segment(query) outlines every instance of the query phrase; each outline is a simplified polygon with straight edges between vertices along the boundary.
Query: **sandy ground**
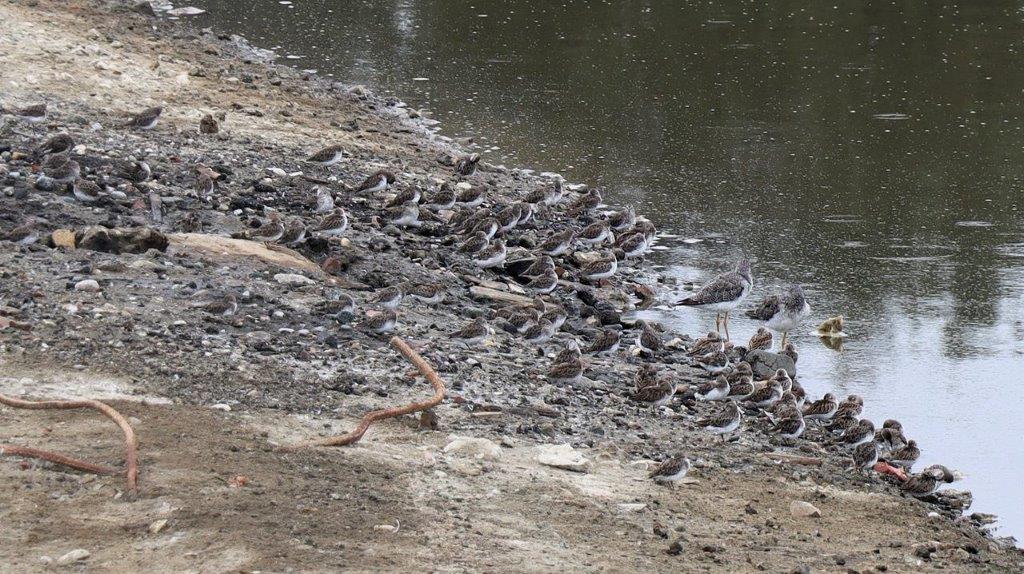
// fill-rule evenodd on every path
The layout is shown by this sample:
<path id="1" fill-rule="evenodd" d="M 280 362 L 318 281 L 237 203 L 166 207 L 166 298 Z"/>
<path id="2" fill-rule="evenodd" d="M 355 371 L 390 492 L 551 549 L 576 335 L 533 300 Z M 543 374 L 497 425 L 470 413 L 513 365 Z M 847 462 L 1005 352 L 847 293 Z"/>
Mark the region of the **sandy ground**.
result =
<path id="1" fill-rule="evenodd" d="M 169 302 L 137 271 L 135 292 L 106 294 L 116 311 L 39 322 L 30 334 L 0 333 L 0 392 L 37 397 L 82 396 L 110 399 L 134 424 L 140 438 L 141 492 L 129 501 L 117 477 L 93 477 L 11 458 L 0 463 L 0 572 L 86 571 L 91 572 L 319 572 L 323 571 L 550 572 L 582 571 L 785 572 L 804 566 L 815 572 L 1024 571 L 1024 556 L 993 543 L 967 520 L 953 521 L 928 504 L 900 496 L 893 487 L 857 476 L 830 455 L 821 469 L 778 465 L 760 455 L 771 446 L 762 441 L 717 444 L 687 428 L 637 414 L 587 420 L 476 416 L 450 400 L 437 409 L 441 430 L 421 430 L 414 416 L 383 422 L 355 447 L 283 453 L 276 445 L 350 429 L 361 411 L 428 395 L 427 384 L 405 375 L 409 368 L 372 342 L 353 341 L 345 361 L 355 371 L 370 355 L 368 394 L 329 395 L 292 377 L 313 363 L 295 361 L 321 351 L 301 347 L 261 361 L 254 370 L 238 369 L 239 355 L 177 350 L 179 365 L 149 367 L 162 349 L 128 339 L 116 349 L 98 343 L 132 322 L 152 321 Z M 83 127 L 95 118 L 164 103 L 169 130 L 191 130 L 203 113 L 229 108 L 227 141 L 261 156 L 292 157 L 326 139 L 347 145 L 369 163 L 384 156 L 394 165 L 433 165 L 438 148 L 414 129 L 395 129 L 396 121 L 313 88 L 293 73 L 280 86 L 255 88 L 225 78 L 261 68 L 219 57 L 224 46 L 156 20 L 94 2 L 0 2 L 0 95 L 5 103 L 45 100 L 70 112 L 62 119 Z M 0 409 L 0 436 L 7 442 L 50 448 L 99 462 L 120 463 L 117 429 L 94 413 L 17 411 Z M 76 295 L 63 292 L 77 265 L 98 263 L 95 255 L 40 252 L 9 255 L 4 278 L 26 290 L 34 284 L 56 310 Z M 648 461 L 669 447 L 686 448 L 699 463 L 685 484 L 664 488 L 645 479 Z M 591 463 L 586 473 L 551 468 L 537 461 L 546 442 L 571 442 Z M 428 324 L 446 319 L 440 310 L 420 315 L 408 335 L 424 336 Z M 820 508 L 820 518 L 795 518 L 788 507 L 799 499 Z M 168 273 L 183 284 L 218 267 L 197 266 Z M 269 272 L 256 263 L 230 267 L 235 277 L 249 278 Z M 177 138 L 178 153 L 201 157 L 209 148 Z M 208 408 L 219 396 L 239 398 L 230 413 Z M 484 438 L 488 441 L 445 451 L 458 435 Z M 93 223 L 94 212 L 61 213 L 68 223 Z M 606 438 L 572 439 L 594 425 L 608 428 Z M 58 559 L 76 548 L 91 554 L 69 566 Z M 527 364 L 531 357 L 514 345 L 499 350 Z M 361 130 L 339 128 L 357 114 Z M 234 332 L 219 323 L 202 329 Z M 154 145 L 138 135 L 136 146 Z"/>

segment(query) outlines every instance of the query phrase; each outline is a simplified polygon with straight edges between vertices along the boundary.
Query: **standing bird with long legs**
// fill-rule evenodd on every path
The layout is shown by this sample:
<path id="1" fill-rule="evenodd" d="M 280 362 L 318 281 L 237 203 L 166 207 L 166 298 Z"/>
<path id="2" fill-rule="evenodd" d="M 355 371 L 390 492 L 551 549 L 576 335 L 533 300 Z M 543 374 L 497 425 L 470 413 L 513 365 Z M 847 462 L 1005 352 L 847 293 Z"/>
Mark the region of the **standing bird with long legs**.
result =
<path id="1" fill-rule="evenodd" d="M 679 301 L 676 305 L 709 308 L 716 311 L 716 332 L 724 324 L 725 339 L 729 341 L 728 320 L 729 312 L 736 308 L 749 294 L 753 285 L 753 280 L 749 260 L 745 258 L 739 262 L 735 271 L 720 274 L 694 294 Z"/>
<path id="2" fill-rule="evenodd" d="M 784 294 L 768 295 L 757 308 L 746 313 L 748 317 L 766 322 L 766 327 L 771 330 L 782 334 L 780 349 L 785 349 L 788 332 L 796 329 L 811 310 L 801 286 L 797 285 L 791 285 Z"/>

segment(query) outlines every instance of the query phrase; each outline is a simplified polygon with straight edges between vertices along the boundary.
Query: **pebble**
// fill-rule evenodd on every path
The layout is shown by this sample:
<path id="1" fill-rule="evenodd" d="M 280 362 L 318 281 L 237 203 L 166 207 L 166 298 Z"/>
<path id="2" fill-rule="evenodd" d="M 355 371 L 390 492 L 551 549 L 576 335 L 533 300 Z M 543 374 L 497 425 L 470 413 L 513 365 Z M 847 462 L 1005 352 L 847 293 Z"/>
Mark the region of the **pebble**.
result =
<path id="1" fill-rule="evenodd" d="M 821 517 L 822 514 L 820 509 L 809 503 L 804 501 L 795 500 L 790 503 L 790 513 L 794 516 L 803 518 L 812 517 Z"/>
<path id="2" fill-rule="evenodd" d="M 276 282 L 283 285 L 298 286 L 313 285 L 317 282 L 307 277 L 299 274 L 291 273 L 280 273 L 273 276 Z"/>
<path id="3" fill-rule="evenodd" d="M 89 558 L 91 554 L 88 550 L 82 549 L 75 549 L 63 555 L 57 559 L 57 564 L 62 565 L 68 565 Z"/>
<path id="4" fill-rule="evenodd" d="M 557 445 L 541 445 L 537 447 L 538 453 L 536 460 L 543 465 L 575 472 L 585 473 L 589 471 L 590 465 L 590 461 L 586 458 L 578 451 L 568 444 L 561 444 Z"/>
<path id="5" fill-rule="evenodd" d="M 168 519 L 160 519 L 150 524 L 148 529 L 151 534 L 157 534 L 164 529 L 168 522 Z"/>
<path id="6" fill-rule="evenodd" d="M 94 293 L 100 291 L 100 287 L 99 283 L 95 280 L 91 279 L 87 279 L 79 281 L 75 284 L 74 288 L 78 291 Z"/>
<path id="7" fill-rule="evenodd" d="M 446 454 L 460 454 L 477 458 L 493 460 L 499 458 L 501 454 L 501 448 L 495 443 L 486 438 L 464 437 L 454 437 L 443 449 Z"/>
<path id="8" fill-rule="evenodd" d="M 229 404 L 223 403 L 218 403 L 210 406 L 211 409 L 218 410 L 225 412 L 228 412 L 232 410 Z"/>

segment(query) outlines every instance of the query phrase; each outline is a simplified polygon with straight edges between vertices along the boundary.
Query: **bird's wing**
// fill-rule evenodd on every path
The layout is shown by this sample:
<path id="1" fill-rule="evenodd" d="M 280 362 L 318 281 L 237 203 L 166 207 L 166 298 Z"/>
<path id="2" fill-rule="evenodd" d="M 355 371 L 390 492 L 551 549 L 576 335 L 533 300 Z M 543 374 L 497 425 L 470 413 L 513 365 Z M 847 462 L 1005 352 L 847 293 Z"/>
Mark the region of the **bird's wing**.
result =
<path id="1" fill-rule="evenodd" d="M 733 301 L 740 297 L 745 287 L 745 280 L 736 273 L 727 273 L 717 277 L 693 295 L 678 302 L 679 305 L 696 306 L 727 302 Z"/>
<path id="2" fill-rule="evenodd" d="M 780 297 L 777 295 L 771 295 L 766 297 L 757 308 L 747 311 L 746 315 L 751 318 L 763 321 L 767 321 L 780 311 Z"/>

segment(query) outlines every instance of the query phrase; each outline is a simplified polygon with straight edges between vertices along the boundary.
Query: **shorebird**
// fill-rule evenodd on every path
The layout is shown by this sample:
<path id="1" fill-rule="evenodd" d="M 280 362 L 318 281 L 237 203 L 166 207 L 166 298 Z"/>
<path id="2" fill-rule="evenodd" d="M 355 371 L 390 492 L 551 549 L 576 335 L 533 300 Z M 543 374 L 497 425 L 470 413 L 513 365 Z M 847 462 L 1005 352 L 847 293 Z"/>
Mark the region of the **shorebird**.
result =
<path id="1" fill-rule="evenodd" d="M 727 376 L 728 380 L 732 383 L 744 377 L 752 377 L 753 375 L 752 369 L 750 365 L 747 361 L 741 361 L 733 366 Z"/>
<path id="2" fill-rule="evenodd" d="M 689 459 L 680 453 L 678 453 L 654 467 L 648 474 L 648 478 L 661 483 L 671 483 L 676 482 L 685 477 L 691 465 Z"/>
<path id="3" fill-rule="evenodd" d="M 555 331 L 552 324 L 548 321 L 541 318 L 538 322 L 534 323 L 525 329 L 522 334 L 526 341 L 533 344 L 540 345 L 546 342 L 551 338 Z"/>
<path id="4" fill-rule="evenodd" d="M 558 277 L 555 272 L 551 270 L 533 278 L 525 287 L 528 291 L 536 295 L 549 294 L 555 290 L 558 286 Z"/>
<path id="5" fill-rule="evenodd" d="M 405 294 L 427 305 L 435 305 L 441 303 L 445 297 L 446 290 L 443 285 L 435 283 L 410 283 L 405 286 Z"/>
<path id="6" fill-rule="evenodd" d="M 585 353 L 590 354 L 603 355 L 601 354 L 612 355 L 619 349 L 620 343 L 620 335 L 619 331 L 611 329 L 606 329 L 601 331 L 585 351 Z"/>
<path id="7" fill-rule="evenodd" d="M 386 170 L 379 170 L 366 178 L 355 190 L 356 193 L 375 194 L 385 190 L 396 181 L 396 176 L 392 173 Z"/>
<path id="8" fill-rule="evenodd" d="M 485 195 L 483 189 L 479 187 L 471 187 L 459 193 L 456 201 L 460 205 L 467 208 L 474 208 L 479 206 L 485 201 Z"/>
<path id="9" fill-rule="evenodd" d="M 471 176 L 475 174 L 479 162 L 481 158 L 479 154 L 475 153 L 469 154 L 471 155 L 461 157 L 455 164 L 455 170 L 457 174 L 464 176 Z"/>
<path id="10" fill-rule="evenodd" d="M 616 243 L 616 247 L 621 250 L 623 259 L 629 259 L 640 258 L 644 256 L 648 249 L 648 245 L 646 237 L 640 233 L 632 233 L 621 238 Z"/>
<path id="11" fill-rule="evenodd" d="M 901 448 L 893 450 L 885 457 L 887 461 L 893 464 L 904 467 L 909 469 L 920 456 L 921 452 L 917 445 L 916 441 L 911 439 Z"/>
<path id="12" fill-rule="evenodd" d="M 539 257 L 536 257 L 528 267 L 519 274 L 523 277 L 534 278 L 555 271 L 555 265 L 553 259 L 549 256 L 543 255 Z"/>
<path id="13" fill-rule="evenodd" d="M 655 384 L 644 387 L 636 391 L 632 395 L 632 399 L 638 402 L 648 404 L 656 409 L 669 404 L 672 400 L 676 390 L 676 384 L 674 380 L 671 376 L 661 377 Z"/>
<path id="14" fill-rule="evenodd" d="M 832 419 L 838 409 L 839 403 L 835 396 L 831 393 L 826 393 L 823 398 L 804 407 L 803 414 L 805 418 L 812 420 L 828 421 Z"/>
<path id="15" fill-rule="evenodd" d="M 730 389 L 728 397 L 730 399 L 738 401 L 745 400 L 756 390 L 751 376 L 743 376 L 734 382 L 730 382 Z"/>
<path id="16" fill-rule="evenodd" d="M 432 211 L 450 210 L 455 206 L 456 198 L 455 194 L 451 187 L 445 182 L 438 190 L 430 194 L 429 198 L 425 198 L 424 207 Z"/>
<path id="17" fill-rule="evenodd" d="M 207 113 L 200 119 L 200 133 L 205 134 L 215 134 L 219 132 L 219 126 L 217 121 L 211 114 Z"/>
<path id="18" fill-rule="evenodd" d="M 344 154 L 344 148 L 340 145 L 331 145 L 318 151 L 306 159 L 307 162 L 316 164 L 324 167 L 328 167 L 341 161 Z"/>
<path id="19" fill-rule="evenodd" d="M 713 433 L 722 436 L 723 442 L 734 431 L 738 429 L 742 420 L 742 413 L 738 406 L 735 402 L 730 401 L 722 410 L 709 416 L 698 420 L 696 424 Z"/>
<path id="20" fill-rule="evenodd" d="M 724 350 L 724 342 L 718 332 L 710 332 L 705 336 L 697 339 L 688 349 L 688 355 L 692 357 L 701 356 L 714 351 Z"/>
<path id="21" fill-rule="evenodd" d="M 728 355 L 722 349 L 705 354 L 696 359 L 697 364 L 712 374 L 717 374 L 721 373 L 729 368 L 730 363 Z"/>
<path id="22" fill-rule="evenodd" d="M 403 287 L 399 285 L 394 285 L 382 289 L 374 293 L 368 302 L 382 306 L 387 309 L 394 310 L 400 305 L 405 295 Z"/>
<path id="23" fill-rule="evenodd" d="M 547 377 L 548 381 L 556 385 L 575 384 L 579 383 L 582 377 L 585 368 L 582 359 L 576 358 L 563 362 L 557 363 L 548 370 Z"/>
<path id="24" fill-rule="evenodd" d="M 149 130 L 154 128 L 157 124 L 163 110 L 162 106 L 148 108 L 131 116 L 129 120 L 126 122 L 125 126 L 144 130 Z"/>
<path id="25" fill-rule="evenodd" d="M 535 189 L 528 194 L 524 199 L 527 203 L 534 204 L 542 203 L 549 206 L 557 204 L 562 199 L 562 184 L 561 180 L 556 180 L 551 186 L 543 186 Z"/>
<path id="26" fill-rule="evenodd" d="M 506 234 L 516 227 L 518 224 L 522 213 L 521 208 L 517 203 L 504 208 L 503 210 L 496 214 L 495 219 L 499 225 L 498 229 L 502 234 Z"/>
<path id="27" fill-rule="evenodd" d="M 877 445 L 873 442 L 867 442 L 857 446 L 854 450 L 852 455 L 855 467 L 859 470 L 864 471 L 872 469 L 877 462 L 879 457 L 879 453 Z"/>
<path id="28" fill-rule="evenodd" d="M 579 196 L 571 203 L 567 209 L 567 213 L 571 215 L 588 214 L 596 209 L 602 203 L 602 196 L 598 190 L 592 189 Z"/>
<path id="29" fill-rule="evenodd" d="M 483 318 L 477 318 L 469 324 L 458 330 L 449 334 L 449 338 L 465 345 L 470 348 L 478 346 L 486 339 L 490 332 L 490 329 Z"/>
<path id="30" fill-rule="evenodd" d="M 751 403 L 756 407 L 764 409 L 770 407 L 776 402 L 781 399 L 783 392 L 781 384 L 775 380 L 769 380 L 765 386 L 752 392 L 745 400 Z"/>
<path id="31" fill-rule="evenodd" d="M 81 173 L 80 166 L 77 161 L 73 160 L 66 154 L 52 154 L 43 163 L 41 167 L 43 176 L 52 182 L 58 184 L 66 184 L 74 182 L 78 178 Z"/>
<path id="32" fill-rule="evenodd" d="M 763 350 L 770 350 L 772 347 L 773 334 L 769 330 L 763 327 L 760 327 L 755 334 L 751 336 L 746 346 L 748 351 Z"/>
<path id="33" fill-rule="evenodd" d="M 839 404 L 836 412 L 833 418 L 848 417 L 858 417 L 861 413 L 863 409 L 863 399 L 858 395 L 851 394 Z"/>
<path id="34" fill-rule="evenodd" d="M 873 423 L 867 419 L 861 419 L 855 426 L 848 428 L 838 440 L 838 443 L 848 448 L 852 448 L 867 442 L 873 442 L 875 430 Z"/>
<path id="35" fill-rule="evenodd" d="M 734 271 L 718 275 L 714 279 L 693 295 L 679 301 L 676 305 L 687 306 L 707 307 L 716 310 L 716 330 L 719 330 L 720 323 L 724 325 L 726 340 L 729 340 L 728 321 L 729 312 L 734 309 L 749 295 L 753 282 L 749 260 L 743 259 L 739 263 Z M 724 312 L 724 320 L 720 317 Z"/>
<path id="36" fill-rule="evenodd" d="M 343 314 L 352 314 L 355 310 L 355 301 L 351 296 L 336 289 L 330 289 L 326 294 L 326 300 L 316 303 L 312 310 L 324 315 L 337 317 Z"/>
<path id="37" fill-rule="evenodd" d="M 584 265 L 580 272 L 580 277 L 588 281 L 598 282 L 599 286 L 601 282 L 611 277 L 616 273 L 618 266 L 618 261 L 613 254 L 604 254 L 598 259 Z"/>
<path id="38" fill-rule="evenodd" d="M 656 384 L 658 380 L 658 372 L 656 367 L 650 363 L 643 363 L 639 369 L 634 373 L 634 385 L 636 392 L 646 387 Z"/>
<path id="39" fill-rule="evenodd" d="M 785 348 L 788 332 L 798 327 L 803 320 L 810 312 L 810 307 L 800 285 L 792 285 L 781 295 L 776 294 L 767 296 L 757 308 L 746 313 L 748 317 L 766 322 L 766 327 L 771 330 L 783 334 L 780 343 L 780 348 Z"/>
<path id="40" fill-rule="evenodd" d="M 482 269 L 492 268 L 502 266 L 507 256 L 507 248 L 503 241 L 499 240 L 473 255 L 473 261 L 476 266 Z"/>
<path id="41" fill-rule="evenodd" d="M 68 152 L 74 148 L 75 144 L 73 137 L 66 133 L 60 133 L 49 138 L 42 144 L 36 148 L 35 153 L 37 157 L 41 157 L 45 155 L 54 154 L 58 154 Z"/>
<path id="42" fill-rule="evenodd" d="M 416 186 L 410 186 L 398 193 L 385 204 L 385 207 L 391 208 L 405 205 L 406 204 L 418 204 L 422 196 L 421 190 Z"/>
<path id="43" fill-rule="evenodd" d="M 412 203 L 402 205 L 385 209 L 383 218 L 389 224 L 401 227 L 417 227 L 421 225 L 419 218 L 419 208 L 417 204 Z"/>
<path id="44" fill-rule="evenodd" d="M 645 321 L 640 321 L 638 324 L 639 330 L 636 339 L 636 345 L 641 352 L 653 355 L 661 351 L 663 347 L 661 337 L 653 327 Z"/>
<path id="45" fill-rule="evenodd" d="M 563 254 L 570 247 L 571 243 L 575 236 L 574 231 L 570 228 L 558 233 L 554 233 L 544 240 L 537 248 L 542 254 L 554 257 Z"/>
<path id="46" fill-rule="evenodd" d="M 634 209 L 631 207 L 627 207 L 626 209 L 612 213 L 608 218 L 607 221 L 612 230 L 616 232 L 621 232 L 633 226 L 636 221 L 636 217 Z"/>
<path id="47" fill-rule="evenodd" d="M 804 419 L 797 411 L 794 416 L 784 418 L 773 426 L 773 430 L 777 431 L 782 438 L 788 440 L 793 440 L 800 437 L 806 428 L 806 424 Z"/>
<path id="48" fill-rule="evenodd" d="M 75 198 L 81 203 L 90 204 L 98 200 L 102 194 L 103 190 L 99 185 L 92 181 L 80 178 L 72 183 L 72 192 Z"/>
<path id="49" fill-rule="evenodd" d="M 581 242 L 589 246 L 599 245 L 605 242 L 610 237 L 611 233 L 608 223 L 604 221 L 599 221 L 589 225 L 579 232 L 576 238 Z"/>
<path id="50" fill-rule="evenodd" d="M 549 321 L 553 326 L 556 332 L 560 329 L 567 319 L 568 315 L 565 309 L 559 305 L 556 305 L 549 309 L 543 313 L 541 318 Z"/>
<path id="51" fill-rule="evenodd" d="M 374 315 L 366 318 L 356 326 L 361 330 L 379 334 L 389 332 L 394 329 L 397 322 L 397 316 L 394 310 L 387 309 Z"/>
<path id="52" fill-rule="evenodd" d="M 284 231 L 279 241 L 282 245 L 295 246 L 300 244 L 306 239 L 307 231 L 304 221 L 300 218 L 296 217 L 289 220 L 285 226 Z"/>
<path id="53" fill-rule="evenodd" d="M 34 217 L 28 217 L 22 225 L 16 227 L 4 235 L 4 239 L 15 243 L 19 245 L 30 245 L 38 241 L 40 234 L 37 225 L 37 219 Z"/>
<path id="54" fill-rule="evenodd" d="M 694 395 L 697 400 L 702 402 L 719 401 L 724 400 L 729 396 L 730 388 L 730 384 L 725 376 L 719 375 L 714 381 L 710 381 L 702 384 L 696 389 Z"/>
<path id="55" fill-rule="evenodd" d="M 343 234 L 348 226 L 348 218 L 345 209 L 340 207 L 334 209 L 332 212 L 326 215 L 317 222 L 314 231 L 320 234 L 330 236 L 339 236 Z"/>
<path id="56" fill-rule="evenodd" d="M 320 213 L 322 214 L 331 212 L 335 207 L 335 202 L 332 192 L 327 188 L 318 186 L 316 189 L 316 213 Z"/>
<path id="57" fill-rule="evenodd" d="M 941 483 L 950 483 L 955 480 L 955 476 L 947 467 L 940 465 L 933 465 L 921 473 L 909 477 L 906 482 L 902 483 L 900 487 L 902 491 L 912 496 L 919 498 L 923 498 L 935 493 Z"/>
<path id="58" fill-rule="evenodd" d="M 253 230 L 249 231 L 248 236 L 249 240 L 267 242 L 272 243 L 278 241 L 283 235 L 285 230 L 283 225 L 280 220 L 280 215 L 276 212 L 269 212 L 268 221 L 258 228 Z"/>
<path id="59" fill-rule="evenodd" d="M 47 118 L 47 103 L 42 103 L 28 106 L 20 109 L 6 110 L 0 107 L 0 112 L 9 114 L 20 120 L 32 124 L 42 123 Z"/>
<path id="60" fill-rule="evenodd" d="M 483 231 L 475 231 L 471 237 L 459 245 L 458 251 L 462 253 L 475 254 L 488 247 L 489 241 L 486 235 Z"/>
<path id="61" fill-rule="evenodd" d="M 222 298 L 214 300 L 200 305 L 203 310 L 211 315 L 224 316 L 232 316 L 237 312 L 239 307 L 236 296 L 232 293 L 229 293 Z"/>

